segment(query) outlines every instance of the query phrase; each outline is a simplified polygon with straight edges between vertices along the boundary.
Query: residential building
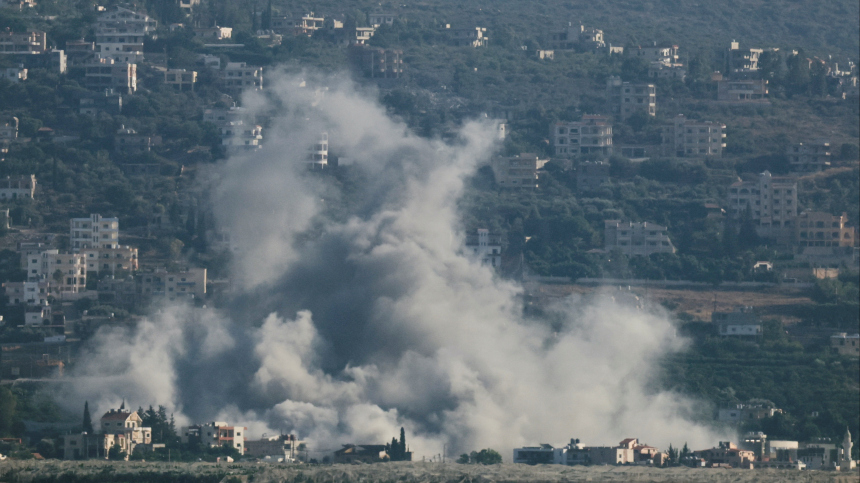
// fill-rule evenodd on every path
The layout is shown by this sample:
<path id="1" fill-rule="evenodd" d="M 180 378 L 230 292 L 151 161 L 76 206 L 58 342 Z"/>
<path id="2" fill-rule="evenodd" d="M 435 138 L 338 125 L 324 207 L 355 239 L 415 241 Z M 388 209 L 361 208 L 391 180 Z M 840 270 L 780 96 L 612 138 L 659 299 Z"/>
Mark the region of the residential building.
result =
<path id="1" fill-rule="evenodd" d="M 100 14 L 95 26 L 96 44 L 98 56 L 103 59 L 112 59 L 117 63 L 136 64 L 144 60 L 143 46 L 145 37 L 154 32 L 157 26 L 157 22 L 145 14 L 115 5 L 112 9 Z"/>
<path id="2" fill-rule="evenodd" d="M 756 454 L 752 451 L 740 449 L 733 443 L 729 442 L 719 442 L 719 446 L 711 449 L 698 451 L 694 451 L 694 455 L 702 458 L 707 462 L 708 466 L 729 466 L 733 468 L 751 468 Z"/>
<path id="3" fill-rule="evenodd" d="M 618 220 L 605 220 L 604 225 L 605 250 L 610 251 L 616 248 L 620 250 L 624 255 L 631 256 L 637 255 L 648 256 L 655 253 L 675 253 L 675 249 L 668 235 L 667 227 L 647 222 L 622 222 Z"/>
<path id="4" fill-rule="evenodd" d="M 245 454 L 245 434 L 248 428 L 239 426 L 231 426 L 225 422 L 216 421 L 198 425 L 194 425 L 181 428 L 180 433 L 180 438 L 183 443 L 198 442 L 211 447 L 218 447 L 225 446 L 235 448 L 241 454 Z"/>
<path id="5" fill-rule="evenodd" d="M 167 69 L 164 73 L 164 84 L 176 87 L 178 90 L 183 91 L 188 90 L 193 91 L 197 80 L 197 71 L 188 71 L 184 69 Z"/>
<path id="6" fill-rule="evenodd" d="M 832 349 L 842 355 L 853 357 L 860 357 L 860 334 L 838 333 L 830 337 L 830 345 Z"/>
<path id="7" fill-rule="evenodd" d="M 115 249 L 119 248 L 119 226 L 118 218 L 105 218 L 98 214 L 92 214 L 88 217 L 80 218 L 72 218 L 70 221 L 70 247 L 75 253 L 85 249 Z"/>
<path id="8" fill-rule="evenodd" d="M 312 11 L 306 14 L 297 16 L 276 16 L 271 19 L 271 30 L 281 35 L 302 36 L 312 36 L 314 32 L 323 28 L 325 19 L 322 17 L 316 17 Z"/>
<path id="9" fill-rule="evenodd" d="M 97 57 L 96 47 L 95 42 L 88 42 L 83 39 L 78 40 L 70 40 L 66 41 L 65 50 L 65 54 L 68 67 L 84 67 L 88 64 L 92 63 L 93 59 Z"/>
<path id="10" fill-rule="evenodd" d="M 762 326 L 761 322 L 755 314 L 752 307 L 738 307 L 730 312 L 722 312 L 714 311 L 712 314 L 712 324 L 716 326 L 718 334 L 722 337 L 756 338 L 762 335 Z"/>
<path id="11" fill-rule="evenodd" d="M 700 121 L 688 119 L 679 114 L 675 118 L 672 124 L 663 127 L 662 142 L 665 154 L 680 157 L 711 156 L 720 157 L 726 145 L 724 141 L 726 125 L 710 121 Z"/>
<path id="12" fill-rule="evenodd" d="M 741 49 L 739 42 L 731 41 L 727 55 L 728 67 L 728 72 L 734 74 L 748 74 L 759 70 L 758 62 L 759 58 L 764 51 L 764 49 L 747 48 Z"/>
<path id="13" fill-rule="evenodd" d="M 831 443 L 829 438 L 818 438 L 816 441 L 804 443 L 797 451 L 797 460 L 805 464 L 807 469 L 814 470 L 829 470 L 834 469 L 837 464 L 839 452 L 836 445 Z"/>
<path id="14" fill-rule="evenodd" d="M 86 264 L 83 254 L 75 253 L 60 253 L 57 249 L 41 252 L 39 275 L 39 280 L 45 280 L 52 282 L 51 286 L 54 294 L 64 295 L 80 293 L 86 291 Z"/>
<path id="15" fill-rule="evenodd" d="M 313 169 L 325 169 L 328 165 L 328 154 L 329 150 L 328 137 L 328 132 L 322 132 L 319 136 L 314 144 L 309 147 L 308 160 L 309 166 Z"/>
<path id="16" fill-rule="evenodd" d="M 681 81 L 685 80 L 687 72 L 685 65 L 681 63 L 674 63 L 652 62 L 649 65 L 648 74 L 650 78 L 667 79 L 676 79 Z"/>
<path id="17" fill-rule="evenodd" d="M 556 50 L 570 50 L 575 49 L 592 50 L 606 47 L 603 31 L 595 28 L 585 27 L 582 24 L 576 25 L 572 22 L 568 22 L 568 25 L 562 30 L 550 33 L 548 48 Z"/>
<path id="18" fill-rule="evenodd" d="M 357 27 L 353 30 L 353 34 L 352 38 L 348 39 L 348 45 L 364 45 L 372 38 L 374 34 L 376 29 L 373 27 Z"/>
<path id="19" fill-rule="evenodd" d="M 112 115 L 120 114 L 122 110 L 122 94 L 116 92 L 112 89 L 105 89 L 103 92 L 92 92 L 82 93 L 79 102 L 79 113 L 83 115 L 95 116 L 100 112 L 105 112 Z"/>
<path id="20" fill-rule="evenodd" d="M 768 81 L 764 79 L 725 79 L 717 81 L 717 100 L 728 102 L 765 102 L 768 94 Z"/>
<path id="21" fill-rule="evenodd" d="M 613 153 L 612 136 L 612 126 L 609 122 L 607 117 L 598 115 L 584 115 L 580 121 L 555 123 L 552 128 L 551 137 L 556 155 L 564 157 L 580 154 L 599 154 L 607 157 Z"/>
<path id="22" fill-rule="evenodd" d="M 205 40 L 224 40 L 232 38 L 232 28 L 226 27 L 213 26 L 213 27 L 194 28 L 193 31 L 195 36 L 200 37 Z"/>
<path id="23" fill-rule="evenodd" d="M 153 143 L 153 137 L 142 135 L 132 128 L 126 128 L 123 124 L 114 137 L 114 149 L 117 153 L 130 154 L 145 152 L 149 152 Z"/>
<path id="24" fill-rule="evenodd" d="M 489 230 L 484 228 L 479 228 L 474 236 L 471 234 L 467 236 L 465 245 L 466 251 L 480 261 L 482 265 L 490 266 L 496 268 L 501 266 L 501 235 L 495 234 L 490 234 Z"/>
<path id="25" fill-rule="evenodd" d="M 581 192 L 584 191 L 594 190 L 598 188 L 602 185 L 610 181 L 610 166 L 608 162 L 602 161 L 583 161 L 577 166 L 576 175 L 576 182 L 577 190 Z"/>
<path id="26" fill-rule="evenodd" d="M 349 57 L 354 67 L 366 77 L 377 78 L 398 78 L 402 75 L 403 69 L 403 51 L 395 49 L 386 49 L 373 47 L 369 47 L 364 45 L 352 45 L 349 49 Z"/>
<path id="27" fill-rule="evenodd" d="M 513 463 L 518 464 L 528 464 L 532 465 L 541 464 L 567 464 L 567 452 L 568 448 L 564 447 L 556 448 L 548 444 L 540 444 L 539 446 L 516 448 L 513 451 Z"/>
<path id="28" fill-rule="evenodd" d="M 18 65 L 20 66 L 14 67 L 9 67 L 4 69 L 0 69 L 0 78 L 3 78 L 12 83 L 19 83 L 27 80 L 28 69 L 24 68 L 23 64 Z"/>
<path id="29" fill-rule="evenodd" d="M 829 141 L 823 140 L 819 140 L 809 143 L 800 143 L 789 146 L 786 150 L 786 154 L 793 173 L 809 173 L 821 171 L 827 169 L 831 166 L 831 151 Z"/>
<path id="30" fill-rule="evenodd" d="M 392 25 L 398 17 L 396 14 L 388 13 L 369 13 L 368 16 L 368 23 L 373 27 L 378 27 L 382 25 Z"/>
<path id="31" fill-rule="evenodd" d="M 128 246 L 118 246 L 115 248 L 87 248 L 80 251 L 86 259 L 86 267 L 88 275 L 109 273 L 113 275 L 119 273 L 136 271 L 139 267 L 138 260 L 138 249 Z"/>
<path id="32" fill-rule="evenodd" d="M 35 30 L 18 33 L 7 30 L 0 33 L 0 54 L 39 54 L 45 52 L 47 48 L 46 32 Z"/>
<path id="33" fill-rule="evenodd" d="M 616 76 L 610 76 L 607 82 L 607 99 L 612 112 L 619 115 L 623 120 L 638 112 L 642 112 L 650 116 L 656 116 L 656 86 L 653 84 L 642 84 L 626 82 L 622 82 L 621 78 Z"/>
<path id="34" fill-rule="evenodd" d="M 781 409 L 762 404 L 738 404 L 731 408 L 723 408 L 718 410 L 717 420 L 721 422 L 737 424 L 747 421 L 764 419 L 772 417 L 777 414 L 784 413 Z"/>
<path id="35" fill-rule="evenodd" d="M 536 50 L 536 57 L 541 60 L 553 60 L 554 58 L 554 51 L 552 50 Z"/>
<path id="36" fill-rule="evenodd" d="M 130 412 L 124 409 L 124 405 L 117 409 L 112 409 L 103 415 L 100 419 L 96 434 L 90 435 L 86 433 L 67 435 L 63 437 L 64 460 L 72 460 L 94 458 L 107 458 L 110 450 L 114 445 L 119 445 L 120 450 L 126 454 L 127 458 L 132 455 L 137 447 L 144 447 L 151 444 L 152 428 L 142 426 L 142 419 L 137 412 Z"/>
<path id="37" fill-rule="evenodd" d="M 727 213 L 732 219 L 741 220 L 747 212 L 755 223 L 759 237 L 772 239 L 781 244 L 789 244 L 794 240 L 796 235 L 795 224 L 797 216 L 797 182 L 795 178 L 789 177 L 773 177 L 770 172 L 766 171 L 759 175 L 756 180 L 748 181 L 739 181 L 732 184 L 727 191 L 728 199 Z"/>
<path id="38" fill-rule="evenodd" d="M 137 283 L 137 291 L 142 299 L 150 299 L 164 297 L 171 301 L 186 299 L 205 299 L 206 295 L 207 277 L 207 269 L 193 268 L 180 271 L 168 271 L 164 269 L 159 269 L 149 272 L 140 273 L 135 279 Z"/>
<path id="39" fill-rule="evenodd" d="M 450 24 L 446 24 L 445 29 L 448 34 L 450 43 L 455 46 L 464 46 L 476 48 L 487 46 L 488 38 L 486 34 L 487 29 L 483 27 L 455 28 L 452 28 Z"/>
<path id="40" fill-rule="evenodd" d="M 204 111 L 203 121 L 217 125 L 221 133 L 222 145 L 229 150 L 255 150 L 261 148 L 262 134 L 262 126 L 256 124 L 251 113 L 243 108 L 234 106 L 229 109 L 208 109 Z"/>
<path id="41" fill-rule="evenodd" d="M 385 445 L 365 445 L 345 444 L 341 449 L 334 452 L 332 462 L 336 464 L 373 463 L 387 461 L 389 458 Z"/>
<path id="42" fill-rule="evenodd" d="M 24 326 L 50 326 L 52 323 L 52 309 L 46 300 L 45 302 L 37 305 L 28 305 L 25 309 Z"/>
<path id="43" fill-rule="evenodd" d="M 263 67 L 249 66 L 243 62 L 229 62 L 220 73 L 221 86 L 224 92 L 235 98 L 239 97 L 246 90 L 263 90 Z"/>
<path id="44" fill-rule="evenodd" d="M 6 141 L 6 142 L 17 139 L 19 127 L 19 118 L 12 116 L 0 116 L 0 141 Z"/>
<path id="45" fill-rule="evenodd" d="M 538 187 L 538 171 L 550 160 L 546 159 L 540 159 L 536 154 L 528 153 L 521 153 L 520 155 L 509 157 L 497 157 L 492 160 L 491 164 L 498 186 L 505 188 L 526 188 L 533 189 Z"/>
<path id="46" fill-rule="evenodd" d="M 85 84 L 88 89 L 100 91 L 111 89 L 118 93 L 133 94 L 137 89 L 137 65 L 133 63 L 119 63 L 110 58 L 99 58 L 93 60 L 85 66 Z"/>
<path id="47" fill-rule="evenodd" d="M 0 178 L 0 201 L 5 200 L 11 200 L 23 198 L 29 198 L 33 200 L 37 184 L 35 175 L 32 174 L 28 176 L 24 175 L 20 176 L 7 176 L 4 178 Z"/>
<path id="48" fill-rule="evenodd" d="M 260 458 L 270 457 L 274 459 L 279 459 L 283 461 L 296 461 L 299 456 L 298 446 L 304 443 L 298 440 L 294 434 L 265 437 L 259 440 L 245 440 L 245 456 Z"/>
<path id="49" fill-rule="evenodd" d="M 852 247 L 856 245 L 855 233 L 856 229 L 847 225 L 848 217 L 846 213 L 836 216 L 821 212 L 809 212 L 805 211 L 798 215 L 795 223 L 796 243 L 801 247 Z"/>
<path id="50" fill-rule="evenodd" d="M 632 48 L 628 48 L 627 52 L 630 56 L 641 59 L 647 62 L 657 62 L 665 64 L 674 64 L 679 62 L 679 45 L 665 45 L 655 42 L 651 45 L 639 46 Z"/>
<path id="51" fill-rule="evenodd" d="M 49 296 L 51 292 L 51 283 L 47 280 L 40 281 L 4 282 L 2 285 L 9 304 L 14 305 L 22 304 L 38 306 L 47 304 Z"/>

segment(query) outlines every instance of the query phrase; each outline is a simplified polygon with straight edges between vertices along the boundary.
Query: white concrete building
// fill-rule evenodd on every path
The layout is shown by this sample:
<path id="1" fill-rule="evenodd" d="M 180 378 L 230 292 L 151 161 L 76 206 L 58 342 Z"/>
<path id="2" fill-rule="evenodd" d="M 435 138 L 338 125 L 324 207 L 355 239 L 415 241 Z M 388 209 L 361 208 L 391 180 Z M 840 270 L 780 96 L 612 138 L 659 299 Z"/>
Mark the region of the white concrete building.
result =
<path id="1" fill-rule="evenodd" d="M 36 177 L 32 174 L 28 176 L 7 176 L 5 179 L 0 177 L 0 201 L 7 200 L 11 200 L 25 198 L 34 198 L 36 187 Z"/>
<path id="2" fill-rule="evenodd" d="M 722 337 L 731 337 L 756 338 L 762 335 L 762 325 L 760 321 L 753 311 L 752 307 L 738 307 L 730 312 L 712 312 L 712 323 L 716 326 L 718 334 Z"/>
<path id="3" fill-rule="evenodd" d="M 158 269 L 154 271 L 139 274 L 135 279 L 138 285 L 138 293 L 145 298 L 154 298 L 163 297 L 171 301 L 186 299 L 204 299 L 207 292 L 207 269 L 191 268 L 183 271 L 168 271 L 164 269 Z"/>
<path id="4" fill-rule="evenodd" d="M 369 13 L 368 16 L 368 23 L 373 27 L 378 27 L 382 25 L 393 25 L 394 21 L 399 17 L 395 14 L 389 13 Z"/>
<path id="5" fill-rule="evenodd" d="M 713 156 L 720 157 L 726 145 L 724 141 L 726 125 L 710 121 L 699 121 L 687 119 L 679 114 L 670 125 L 663 127 L 662 140 L 665 154 L 680 157 Z"/>
<path id="6" fill-rule="evenodd" d="M 467 253 L 480 260 L 482 265 L 492 266 L 496 268 L 501 266 L 501 236 L 497 234 L 490 234 L 489 229 L 479 228 L 474 236 L 471 234 L 467 236 L 465 245 Z"/>
<path id="7" fill-rule="evenodd" d="M 93 248 L 106 249 L 114 249 L 119 248 L 119 222 L 118 218 L 105 218 L 98 214 L 92 214 L 86 218 L 72 218 L 70 221 L 70 247 L 73 252 L 80 252 L 81 250 Z"/>
<path id="8" fill-rule="evenodd" d="M 145 14 L 136 12 L 122 7 L 117 6 L 99 15 L 95 28 L 97 52 L 100 58 L 109 58 L 119 63 L 135 64 L 144 60 L 143 46 L 145 37 L 154 32 L 157 26 L 157 22 Z"/>
<path id="9" fill-rule="evenodd" d="M 250 66 L 243 62 L 229 62 L 220 73 L 220 78 L 221 86 L 225 93 L 237 98 L 246 90 L 263 90 L 263 67 Z"/>
<path id="10" fill-rule="evenodd" d="M 252 114 L 246 109 L 234 106 L 229 109 L 208 109 L 204 111 L 203 121 L 213 123 L 219 128 L 223 145 L 229 150 L 255 150 L 261 148 L 261 143 L 263 139 L 262 126 L 256 124 Z"/>
<path id="11" fill-rule="evenodd" d="M 138 249 L 128 246 L 118 246 L 115 248 L 88 248 L 80 250 L 86 260 L 86 266 L 88 275 L 92 276 L 101 273 L 108 273 L 115 275 L 119 273 L 136 271 L 139 267 L 138 262 Z"/>
<path id="12" fill-rule="evenodd" d="M 322 132 L 314 144 L 309 149 L 308 158 L 308 162 L 311 168 L 316 169 L 325 169 L 328 165 L 329 141 L 327 132 Z"/>
<path id="13" fill-rule="evenodd" d="M 450 43 L 455 46 L 466 46 L 475 48 L 487 46 L 488 40 L 487 33 L 487 29 L 483 27 L 457 28 L 452 28 L 450 24 L 446 24 L 445 28 L 448 33 Z"/>
<path id="14" fill-rule="evenodd" d="M 180 438 L 183 443 L 187 443 L 197 441 L 210 447 L 217 447 L 226 446 L 235 448 L 241 454 L 245 454 L 245 440 L 247 428 L 238 426 L 230 426 L 227 422 L 216 421 L 203 424 L 184 427 L 180 429 Z"/>
<path id="15" fill-rule="evenodd" d="M 86 264 L 83 254 L 75 253 L 61 253 L 56 249 L 52 249 L 41 252 L 38 279 L 50 282 L 53 294 L 74 294 L 86 291 Z"/>
<path id="16" fill-rule="evenodd" d="M 674 253 L 675 249 L 668 235 L 667 227 L 647 222 L 622 222 L 618 220 L 605 220 L 604 233 L 605 240 L 604 247 L 608 252 L 617 247 L 624 254 L 628 256 L 640 255 L 648 256 L 654 253 Z"/>
<path id="17" fill-rule="evenodd" d="M 584 115 L 580 121 L 566 122 L 557 122 L 552 127 L 551 137 L 556 156 L 573 156 L 579 154 L 588 154 L 593 153 L 608 156 L 613 153 L 612 127 L 607 117 L 598 115 Z"/>

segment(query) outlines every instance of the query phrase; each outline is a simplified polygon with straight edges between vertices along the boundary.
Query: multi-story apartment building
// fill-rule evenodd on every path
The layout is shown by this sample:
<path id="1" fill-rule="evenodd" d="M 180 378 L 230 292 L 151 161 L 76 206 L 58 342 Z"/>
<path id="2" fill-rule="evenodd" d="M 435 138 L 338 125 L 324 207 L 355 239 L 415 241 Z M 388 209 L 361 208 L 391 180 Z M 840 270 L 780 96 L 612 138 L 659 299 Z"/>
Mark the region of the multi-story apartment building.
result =
<path id="1" fill-rule="evenodd" d="M 316 17 L 312 11 L 306 14 L 297 16 L 277 16 L 272 18 L 270 29 L 277 34 L 296 36 L 311 36 L 318 30 L 322 29 L 325 21 L 325 17 Z"/>
<path id="2" fill-rule="evenodd" d="M 491 165 L 495 176 L 496 182 L 500 187 L 509 188 L 526 188 L 533 189 L 538 187 L 538 171 L 549 161 L 545 159 L 541 160 L 536 154 L 528 153 L 521 153 L 520 155 L 509 157 L 497 157 L 493 159 Z"/>
<path id="3" fill-rule="evenodd" d="M 594 50 L 606 47 L 603 31 L 595 28 L 585 27 L 582 24 L 576 25 L 572 22 L 568 22 L 568 24 L 564 29 L 550 33 L 547 48 L 557 50 L 569 50 L 578 48 Z"/>
<path id="4" fill-rule="evenodd" d="M 46 51 L 47 47 L 46 36 L 46 32 L 42 31 L 33 30 L 20 33 L 16 33 L 11 31 L 0 32 L 0 54 L 40 54 Z"/>
<path id="5" fill-rule="evenodd" d="M 786 154 L 791 167 L 791 171 L 795 173 L 804 173 L 817 172 L 829 168 L 831 164 L 831 156 L 830 143 L 824 139 L 809 143 L 800 143 L 789 146 L 786 150 Z"/>
<path id="6" fill-rule="evenodd" d="M 231 426 L 224 422 L 216 421 L 203 424 L 184 427 L 180 428 L 180 438 L 183 443 L 201 443 L 210 447 L 217 447 L 226 446 L 235 448 L 243 455 L 245 451 L 245 439 L 247 428 L 238 426 Z"/>
<path id="7" fill-rule="evenodd" d="M 114 249 L 119 248 L 119 225 L 118 218 L 105 218 L 98 214 L 92 214 L 88 217 L 84 218 L 72 218 L 70 221 L 70 248 L 76 253 L 86 249 Z"/>
<path id="8" fill-rule="evenodd" d="M 0 178 L 0 201 L 5 200 L 11 200 L 25 198 L 34 198 L 36 187 L 36 176 L 32 174 L 28 176 L 7 176 L 4 178 Z"/>
<path id="9" fill-rule="evenodd" d="M 204 121 L 214 124 L 218 127 L 221 133 L 222 145 L 229 150 L 253 150 L 261 148 L 262 134 L 262 127 L 256 124 L 254 118 L 246 109 L 234 106 L 229 109 L 208 109 L 204 111 Z"/>
<path id="10" fill-rule="evenodd" d="M 308 156 L 308 162 L 311 168 L 316 169 L 322 169 L 328 167 L 328 158 L 329 146 L 328 133 L 322 131 L 314 144 L 310 146 Z"/>
<path id="11" fill-rule="evenodd" d="M 373 27 L 378 27 L 382 25 L 392 25 L 398 17 L 394 14 L 388 13 L 369 13 L 368 16 L 368 23 Z"/>
<path id="12" fill-rule="evenodd" d="M 133 454 L 137 446 L 151 444 L 152 430 L 148 427 L 144 427 L 142 419 L 138 413 L 125 410 L 124 405 L 117 409 L 112 409 L 102 416 L 95 434 L 81 433 L 63 436 L 63 458 L 67 460 L 75 460 L 93 458 L 107 458 L 111 448 L 117 445 L 128 457 Z"/>
<path id="13" fill-rule="evenodd" d="M 146 36 L 154 32 L 157 26 L 157 22 L 145 14 L 136 12 L 116 5 L 114 8 L 101 14 L 98 19 L 95 27 L 97 51 L 100 58 L 108 58 L 120 63 L 136 64 L 144 60 L 143 46 Z"/>
<path id="14" fill-rule="evenodd" d="M 735 220 L 741 219 L 748 210 L 757 227 L 758 236 L 775 239 L 778 243 L 785 244 L 791 243 L 795 236 L 795 224 L 798 212 L 797 203 L 797 182 L 795 178 L 789 177 L 775 177 L 768 171 L 764 171 L 755 180 L 734 182 L 728 189 L 728 199 L 727 214 Z"/>
<path id="15" fill-rule="evenodd" d="M 45 305 L 48 301 L 48 297 L 51 293 L 51 282 L 47 280 L 42 280 L 38 281 L 10 282 L 4 282 L 2 285 L 9 304 L 14 305 L 20 304 L 33 305 Z"/>
<path id="16" fill-rule="evenodd" d="M 741 50 L 739 42 L 733 41 L 730 44 L 727 55 L 729 73 L 736 74 L 746 74 L 758 71 L 759 68 L 758 63 L 759 58 L 764 51 L 764 49 L 745 48 Z"/>
<path id="17" fill-rule="evenodd" d="M 712 312 L 712 324 L 716 326 L 718 334 L 722 337 L 757 337 L 762 335 L 762 324 L 751 307 L 736 307 L 732 312 Z"/>
<path id="18" fill-rule="evenodd" d="M 246 90 L 263 90 L 263 67 L 249 66 L 243 62 L 228 62 L 224 69 L 220 73 L 220 78 L 222 89 L 228 94 L 235 98 L 240 96 Z"/>
<path id="19" fill-rule="evenodd" d="M 403 69 L 403 51 L 395 49 L 385 49 L 365 46 L 363 45 L 352 45 L 349 50 L 349 57 L 352 62 L 354 67 L 361 72 L 367 77 L 376 78 L 398 78 L 402 75 Z"/>
<path id="20" fill-rule="evenodd" d="M 728 102 L 762 102 L 766 100 L 768 93 L 768 81 L 764 79 L 738 79 L 732 80 L 724 79 L 717 82 L 717 100 Z"/>
<path id="21" fill-rule="evenodd" d="M 635 113 L 642 112 L 650 116 L 656 116 L 656 86 L 653 84 L 643 84 L 626 82 L 622 82 L 621 78 L 616 76 L 611 76 L 607 81 L 607 98 L 612 112 L 618 114 L 622 119 L 626 119 Z"/>
<path id="22" fill-rule="evenodd" d="M 184 271 L 168 271 L 164 269 L 158 269 L 154 271 L 139 274 L 135 279 L 138 285 L 137 292 L 144 299 L 163 297 L 171 301 L 182 299 L 204 299 L 206 295 L 207 275 L 206 269 L 192 268 Z"/>
<path id="23" fill-rule="evenodd" d="M 628 256 L 640 255 L 648 256 L 654 253 L 675 253 L 675 249 L 668 235 L 667 227 L 647 222 L 622 222 L 618 220 L 605 220 L 604 225 L 604 235 L 605 241 L 604 246 L 607 251 L 617 248 L 624 254 Z"/>
<path id="24" fill-rule="evenodd" d="M 588 154 L 593 153 L 608 156 L 613 153 L 612 136 L 612 126 L 609 122 L 607 117 L 598 115 L 584 115 L 581 121 L 555 123 L 552 128 L 551 136 L 556 156 L 570 156 L 578 154 Z"/>
<path id="25" fill-rule="evenodd" d="M 173 86 L 182 91 L 188 90 L 193 91 L 197 80 L 197 71 L 188 71 L 184 69 L 167 69 L 164 73 L 164 83 L 167 85 Z"/>
<path id="26" fill-rule="evenodd" d="M 801 247 L 852 247 L 856 245 L 855 228 L 848 225 L 848 217 L 846 213 L 836 216 L 828 213 L 805 211 L 798 215 L 795 223 L 796 243 Z"/>
<path id="27" fill-rule="evenodd" d="M 41 265 L 39 275 L 40 279 L 52 282 L 53 293 L 62 295 L 68 293 L 79 293 L 86 290 L 86 267 L 84 254 L 74 253 L 60 253 L 55 249 L 43 251 L 40 258 Z"/>
<path id="28" fill-rule="evenodd" d="M 123 124 L 114 137 L 114 148 L 117 153 L 129 154 L 145 152 L 149 152 L 153 143 L 152 137 L 140 134 L 135 130 L 131 128 L 126 128 Z"/>
<path id="29" fill-rule="evenodd" d="M 487 33 L 487 29 L 483 27 L 457 28 L 452 28 L 450 24 L 446 24 L 445 29 L 448 34 L 450 43 L 455 46 L 466 46 L 475 48 L 487 46 L 488 40 Z"/>
<path id="30" fill-rule="evenodd" d="M 110 89 L 120 93 L 133 94 L 137 89 L 137 65 L 133 63 L 119 63 L 109 58 L 98 58 L 85 65 L 85 84 L 88 89 L 103 91 Z"/>
<path id="31" fill-rule="evenodd" d="M 628 54 L 634 57 L 642 59 L 647 62 L 657 62 L 665 64 L 675 64 L 679 62 L 679 45 L 658 45 L 656 41 L 651 45 L 634 47 L 627 50 Z"/>
<path id="32" fill-rule="evenodd" d="M 610 164 L 604 161 L 586 161 L 579 163 L 576 169 L 576 182 L 577 190 L 583 191 L 593 190 L 610 181 Z"/>
<path id="33" fill-rule="evenodd" d="M 724 142 L 726 125 L 711 121 L 700 121 L 688 119 L 679 114 L 672 123 L 664 127 L 662 133 L 662 143 L 665 154 L 681 157 L 710 156 L 721 156 L 726 145 Z"/>
<path id="34" fill-rule="evenodd" d="M 501 235 L 495 234 L 491 234 L 488 229 L 479 228 L 475 234 L 471 234 L 466 237 L 466 251 L 476 258 L 480 260 L 482 265 L 497 267 L 501 267 Z"/>
<path id="35" fill-rule="evenodd" d="M 86 266 L 87 272 L 91 277 L 93 274 L 108 273 L 113 274 L 136 271 L 139 267 L 138 260 L 138 249 L 128 246 L 119 246 L 115 248 L 91 248 L 80 250 L 86 260 Z"/>

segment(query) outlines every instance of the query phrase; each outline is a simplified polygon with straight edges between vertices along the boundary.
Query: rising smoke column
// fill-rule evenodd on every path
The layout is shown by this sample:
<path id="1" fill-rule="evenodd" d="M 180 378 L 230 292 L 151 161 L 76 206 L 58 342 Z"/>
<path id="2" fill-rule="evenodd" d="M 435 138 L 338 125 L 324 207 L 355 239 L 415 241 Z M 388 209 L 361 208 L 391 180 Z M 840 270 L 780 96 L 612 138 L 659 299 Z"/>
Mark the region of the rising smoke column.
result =
<path id="1" fill-rule="evenodd" d="M 490 123 L 466 122 L 454 143 L 419 138 L 351 83 L 339 78 L 306 82 L 284 75 L 262 96 L 245 97 L 244 104 L 260 115 L 276 115 L 262 151 L 233 157 L 220 166 L 212 202 L 217 219 L 238 245 L 233 274 L 240 291 L 222 310 L 166 307 L 132 330 L 99 332 L 92 351 L 76 371 L 81 381 L 69 402 L 101 393 L 100 410 L 124 398 L 136 404 L 165 404 L 183 421 L 227 420 L 249 426 L 252 433 L 291 431 L 308 440 L 313 448 L 337 449 L 340 443 L 386 442 L 405 425 L 416 455 L 434 455 L 447 443 L 452 454 L 491 446 L 504 452 L 522 444 L 562 443 L 574 436 L 590 444 L 613 444 L 628 436 L 659 445 L 686 440 L 693 446 L 713 444 L 714 435 L 689 420 L 696 408 L 693 401 L 651 388 L 662 356 L 684 348 L 666 314 L 657 308 L 628 306 L 604 295 L 566 300 L 550 309 L 552 322 L 523 317 L 520 287 L 462 254 L 463 239 L 456 206 L 465 179 L 494 153 L 494 129 Z M 349 194 L 342 193 L 333 177 L 309 173 L 304 165 L 307 149 L 324 130 L 338 152 L 353 159 L 361 175 Z"/>

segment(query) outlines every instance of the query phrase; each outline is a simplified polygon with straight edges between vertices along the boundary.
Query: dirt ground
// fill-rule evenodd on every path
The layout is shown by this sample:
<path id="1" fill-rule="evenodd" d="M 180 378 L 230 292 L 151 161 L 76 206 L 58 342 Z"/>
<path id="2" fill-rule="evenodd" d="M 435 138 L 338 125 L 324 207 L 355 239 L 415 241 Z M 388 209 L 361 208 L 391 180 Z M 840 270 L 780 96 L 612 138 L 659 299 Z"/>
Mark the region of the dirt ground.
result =
<path id="1" fill-rule="evenodd" d="M 152 473 L 171 475 L 170 481 L 181 481 L 182 476 L 218 476 L 222 483 L 240 481 L 244 483 L 319 482 L 526 482 L 690 482 L 739 483 L 816 482 L 851 483 L 860 482 L 860 474 L 812 471 L 715 469 L 624 467 L 607 466 L 571 467 L 556 465 L 527 466 L 511 464 L 484 466 L 416 462 L 363 465 L 291 466 L 249 463 L 220 465 L 203 463 L 184 464 L 90 461 L 85 462 L 33 461 L 7 461 L 0 463 L 0 482 L 48 482 L 51 476 L 58 476 L 57 481 L 75 481 L 74 476 L 85 478 L 98 474 L 107 483 L 114 481 L 134 481 L 134 474 L 149 474 L 145 480 L 150 481 Z"/>
<path id="2" fill-rule="evenodd" d="M 649 286 L 630 286 L 629 292 L 654 303 L 662 303 L 676 313 L 686 313 L 699 320 L 709 322 L 714 309 L 718 311 L 729 311 L 738 306 L 753 306 L 759 315 L 766 318 L 770 317 L 779 318 L 785 325 L 799 322 L 792 308 L 813 303 L 808 294 L 808 289 L 777 287 L 741 290 L 736 289 L 694 288 L 665 288 Z M 529 293 L 544 303 L 573 294 L 588 294 L 600 290 L 619 290 L 619 287 L 601 287 L 577 285 L 554 285 L 544 284 L 527 288 Z M 625 285 L 621 290 L 629 291 Z"/>

